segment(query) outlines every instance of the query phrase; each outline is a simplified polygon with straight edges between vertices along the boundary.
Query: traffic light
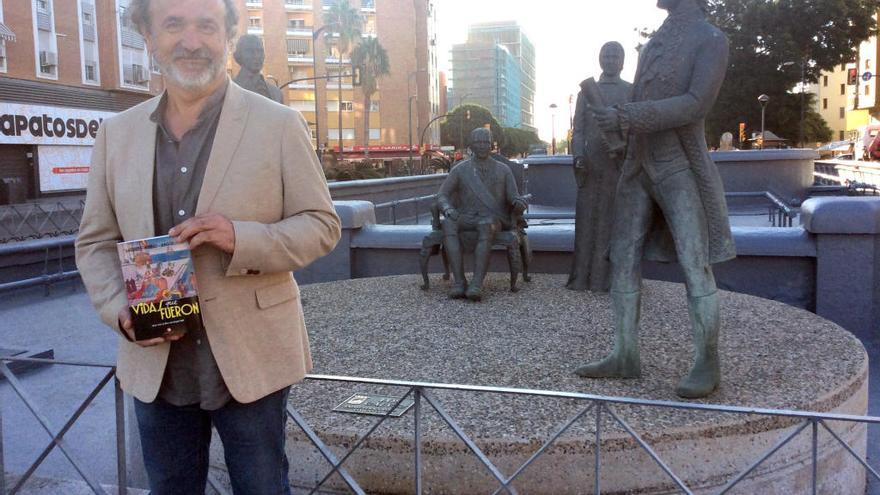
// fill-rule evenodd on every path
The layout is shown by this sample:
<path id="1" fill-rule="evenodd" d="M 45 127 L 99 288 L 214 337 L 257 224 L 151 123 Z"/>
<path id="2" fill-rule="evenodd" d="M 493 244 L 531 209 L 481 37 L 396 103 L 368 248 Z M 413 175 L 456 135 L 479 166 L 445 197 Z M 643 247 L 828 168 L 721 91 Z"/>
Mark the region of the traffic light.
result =
<path id="1" fill-rule="evenodd" d="M 847 71 L 847 84 L 850 85 L 857 85 L 858 83 L 858 69 L 856 68 L 849 68 Z"/>
<path id="2" fill-rule="evenodd" d="M 352 87 L 358 87 L 362 85 L 362 66 L 352 66 Z"/>
<path id="3" fill-rule="evenodd" d="M 746 125 L 744 122 L 740 122 L 742 123 L 739 123 L 739 143 L 742 145 L 746 140 Z"/>

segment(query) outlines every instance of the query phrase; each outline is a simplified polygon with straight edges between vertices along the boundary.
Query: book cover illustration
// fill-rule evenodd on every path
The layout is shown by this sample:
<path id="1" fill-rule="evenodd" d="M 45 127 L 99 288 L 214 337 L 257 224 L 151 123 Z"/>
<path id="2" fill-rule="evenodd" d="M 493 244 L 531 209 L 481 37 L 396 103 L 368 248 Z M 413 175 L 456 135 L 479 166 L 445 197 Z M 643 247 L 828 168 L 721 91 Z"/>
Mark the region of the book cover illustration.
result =
<path id="1" fill-rule="evenodd" d="M 195 328 L 201 323 L 196 280 L 188 244 L 176 242 L 168 235 L 118 243 L 117 248 L 128 299 L 136 340 L 146 340 L 176 332 L 181 332 Z"/>

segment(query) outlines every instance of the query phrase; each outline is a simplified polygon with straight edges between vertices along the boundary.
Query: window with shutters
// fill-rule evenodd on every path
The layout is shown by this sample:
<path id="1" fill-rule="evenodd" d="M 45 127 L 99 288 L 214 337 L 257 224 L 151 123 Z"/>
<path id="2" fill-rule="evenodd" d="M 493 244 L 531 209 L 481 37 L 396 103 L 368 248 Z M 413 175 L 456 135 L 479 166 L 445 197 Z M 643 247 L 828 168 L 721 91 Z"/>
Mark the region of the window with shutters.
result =
<path id="1" fill-rule="evenodd" d="M 301 57 L 308 56 L 310 52 L 310 45 L 309 40 L 303 39 L 287 39 L 287 52 L 289 56 Z"/>

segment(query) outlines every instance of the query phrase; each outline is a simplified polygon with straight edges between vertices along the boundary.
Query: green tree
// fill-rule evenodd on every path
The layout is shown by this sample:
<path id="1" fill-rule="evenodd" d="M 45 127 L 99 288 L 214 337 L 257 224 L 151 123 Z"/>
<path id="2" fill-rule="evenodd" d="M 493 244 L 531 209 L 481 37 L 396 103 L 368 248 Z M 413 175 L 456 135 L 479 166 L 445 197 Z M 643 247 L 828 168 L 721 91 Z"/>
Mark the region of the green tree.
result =
<path id="1" fill-rule="evenodd" d="M 503 131 L 504 133 L 504 143 L 500 150 L 502 154 L 508 157 L 514 157 L 522 154 L 526 154 L 529 150 L 529 146 L 533 144 L 539 144 L 542 142 L 533 131 L 529 131 L 518 128 L 505 127 Z"/>
<path id="2" fill-rule="evenodd" d="M 564 137 L 557 140 L 556 147 L 557 153 L 572 153 L 569 149 L 569 143 L 567 138 Z"/>
<path id="3" fill-rule="evenodd" d="M 459 149 L 463 149 L 467 147 L 470 135 L 473 129 L 489 125 L 493 138 L 500 149 L 504 147 L 504 130 L 488 109 L 479 105 L 465 104 L 457 107 L 452 110 L 441 125 L 441 144 L 446 145 L 452 145 Z"/>
<path id="4" fill-rule="evenodd" d="M 814 95 L 793 93 L 793 89 L 802 82 L 816 83 L 822 72 L 855 60 L 858 45 L 876 32 L 876 22 L 872 17 L 880 6 L 880 0 L 708 0 L 706 4 L 710 21 L 725 32 L 730 42 L 730 55 L 727 76 L 716 103 L 707 120 L 707 138 L 713 144 L 725 130 L 737 135 L 738 122 L 746 122 L 750 134 L 760 131 L 761 109 L 756 99 L 759 95 L 766 94 L 771 98 L 766 110 L 766 128 L 795 143 L 799 137 L 801 104 L 805 111 L 804 137 L 806 142 L 830 140 L 831 131 L 818 113 L 813 108 Z"/>
<path id="5" fill-rule="evenodd" d="M 386 50 L 375 37 L 368 37 L 359 43 L 352 52 L 352 64 L 361 68 L 362 91 L 364 96 L 364 144 L 369 147 L 370 110 L 372 97 L 378 89 L 378 78 L 390 74 L 390 61 Z"/>

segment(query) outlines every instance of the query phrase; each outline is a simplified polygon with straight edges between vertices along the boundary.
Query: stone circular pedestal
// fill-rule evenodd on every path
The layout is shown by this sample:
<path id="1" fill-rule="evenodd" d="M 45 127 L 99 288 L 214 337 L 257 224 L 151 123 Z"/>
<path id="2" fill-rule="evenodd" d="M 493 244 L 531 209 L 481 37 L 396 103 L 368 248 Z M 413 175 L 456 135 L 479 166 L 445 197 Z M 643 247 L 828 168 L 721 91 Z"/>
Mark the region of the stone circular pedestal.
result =
<path id="1" fill-rule="evenodd" d="M 491 274 L 483 303 L 446 299 L 447 284 L 434 274 L 430 291 L 419 290 L 420 276 L 403 276 L 363 279 L 303 286 L 302 297 L 315 363 L 314 373 L 418 381 L 554 390 L 675 401 L 674 386 L 690 367 L 692 350 L 684 286 L 646 280 L 643 292 L 641 334 L 642 378 L 631 380 L 581 379 L 572 370 L 609 352 L 613 342 L 613 318 L 608 295 L 564 290 L 564 276 L 538 274 L 517 293 L 507 292 L 507 275 Z M 858 340 L 840 327 L 813 314 L 783 304 L 741 294 L 722 292 L 722 386 L 704 403 L 865 415 L 867 404 L 867 355 Z M 676 409 L 610 405 L 697 494 L 717 490 L 797 426 L 791 419 L 752 415 L 708 413 Z M 436 390 L 433 395 L 505 475 L 510 475 L 572 416 L 587 405 L 584 401 Z M 422 457 L 425 493 L 493 493 L 499 484 L 429 406 L 423 403 Z M 542 494 L 592 493 L 593 479 L 595 417 L 590 413 L 574 424 L 548 451 L 516 479 L 519 493 Z M 369 493 L 413 493 L 413 412 L 386 421 L 344 465 Z M 400 396 L 405 389 L 356 384 L 307 381 L 293 388 L 290 400 L 319 435 L 341 457 L 377 418 L 330 411 L 355 392 Z M 674 486 L 651 458 L 606 413 L 600 447 L 602 492 L 671 493 Z M 733 493 L 808 493 L 812 470 L 809 428 L 760 466 Z M 821 493 L 863 493 L 865 470 L 820 428 L 818 479 Z M 289 423 L 287 448 L 291 461 L 291 480 L 296 484 L 315 484 L 330 468 L 295 425 Z M 858 452 L 864 455 L 867 429 L 861 424 L 832 423 L 834 430 Z M 339 477 L 334 477 L 328 485 L 342 487 Z"/>

